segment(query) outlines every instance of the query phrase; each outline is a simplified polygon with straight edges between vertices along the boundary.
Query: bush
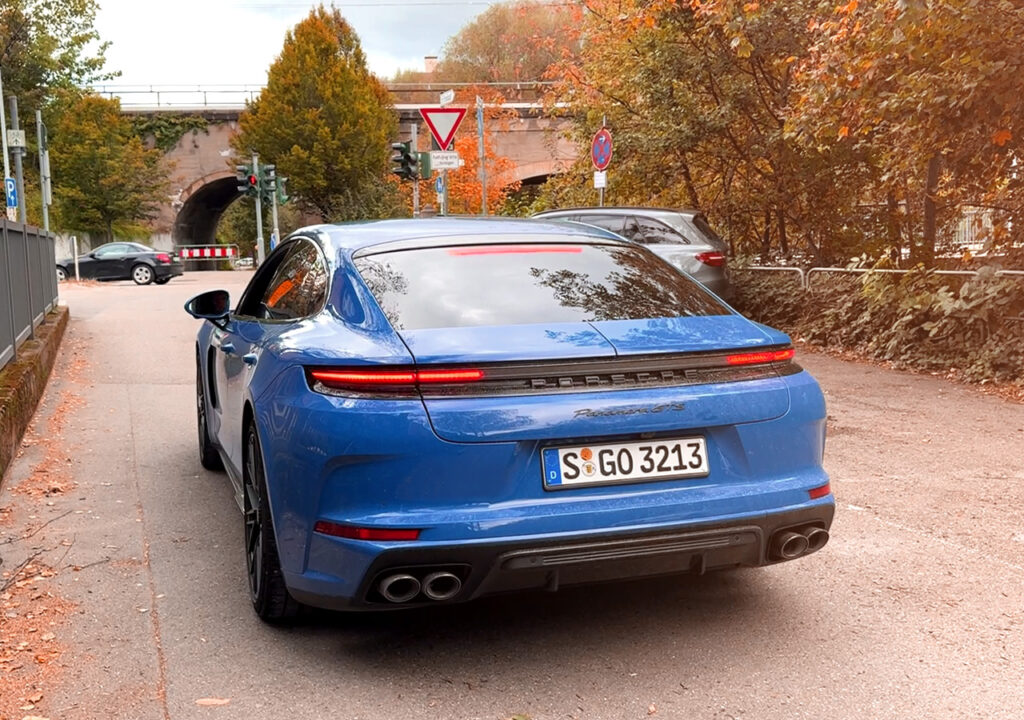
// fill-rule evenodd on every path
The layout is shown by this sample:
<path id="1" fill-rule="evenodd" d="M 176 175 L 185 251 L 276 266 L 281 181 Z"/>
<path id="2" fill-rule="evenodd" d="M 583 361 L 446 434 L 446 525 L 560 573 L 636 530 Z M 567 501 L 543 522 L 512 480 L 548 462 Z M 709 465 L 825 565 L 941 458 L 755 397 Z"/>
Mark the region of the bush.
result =
<path id="1" fill-rule="evenodd" d="M 996 276 L 991 269 L 981 271 L 976 277 L 944 276 L 919 268 L 904 274 L 869 272 L 863 275 L 815 274 L 806 292 L 794 275 L 739 268 L 735 273 L 736 295 L 732 301 L 738 310 L 752 319 L 783 330 L 815 346 L 857 352 L 868 357 L 893 362 L 901 366 L 930 371 L 952 371 L 973 382 L 1008 382 L 1024 385 L 1024 298 L 1024 284 L 1019 277 Z"/>

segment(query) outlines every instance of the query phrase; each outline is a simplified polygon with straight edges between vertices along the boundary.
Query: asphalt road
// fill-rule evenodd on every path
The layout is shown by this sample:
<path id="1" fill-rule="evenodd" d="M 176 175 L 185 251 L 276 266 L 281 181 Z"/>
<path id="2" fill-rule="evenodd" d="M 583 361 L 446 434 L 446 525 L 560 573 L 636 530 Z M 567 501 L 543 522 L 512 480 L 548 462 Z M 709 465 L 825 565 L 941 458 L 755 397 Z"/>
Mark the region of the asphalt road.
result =
<path id="1" fill-rule="evenodd" d="M 813 557 L 776 567 L 483 600 L 466 606 L 374 615 L 317 614 L 293 629 L 275 629 L 259 623 L 248 605 L 240 517 L 226 477 L 201 470 L 196 451 L 193 340 L 198 324 L 180 309 L 188 296 L 217 286 L 239 293 L 249 273 L 192 273 L 165 286 L 103 285 L 61 286 L 73 316 L 61 359 L 23 456 L 13 468 L 0 500 L 7 516 L 0 537 L 52 522 L 14 548 L 46 550 L 57 575 L 40 581 L 48 592 L 75 604 L 71 614 L 55 627 L 62 654 L 34 714 L 62 719 L 309 718 L 351 719 L 548 718 L 1024 718 L 1024 407 L 934 378 L 801 353 L 797 358 L 820 379 L 829 400 L 830 433 L 825 460 L 839 504 L 831 544 Z M 60 493 L 30 492 L 51 482 L 58 464 L 66 477 Z"/>

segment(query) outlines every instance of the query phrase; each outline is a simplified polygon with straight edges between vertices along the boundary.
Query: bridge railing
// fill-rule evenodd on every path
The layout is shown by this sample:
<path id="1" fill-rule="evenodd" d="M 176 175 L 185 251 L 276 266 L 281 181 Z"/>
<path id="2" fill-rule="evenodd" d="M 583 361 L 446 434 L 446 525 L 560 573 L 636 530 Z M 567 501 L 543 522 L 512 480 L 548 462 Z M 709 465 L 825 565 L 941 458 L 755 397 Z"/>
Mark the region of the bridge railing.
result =
<path id="1" fill-rule="evenodd" d="M 16 357 L 18 347 L 33 336 L 34 330 L 57 303 L 57 287 L 54 236 L 32 226 L 10 221 L 4 218 L 2 222 L 2 237 L 0 241 L 0 369 Z"/>
<path id="2" fill-rule="evenodd" d="M 263 89 L 263 85 L 126 85 L 110 84 L 97 86 L 92 89 L 103 97 L 119 99 L 124 110 L 242 109 L 257 98 Z M 414 83 L 388 83 L 387 88 L 398 102 L 418 106 L 436 104 L 441 91 L 487 87 L 498 90 L 511 100 L 537 108 L 542 94 L 554 83 L 547 81 L 496 81 L 484 83 L 444 83 L 436 82 Z"/>

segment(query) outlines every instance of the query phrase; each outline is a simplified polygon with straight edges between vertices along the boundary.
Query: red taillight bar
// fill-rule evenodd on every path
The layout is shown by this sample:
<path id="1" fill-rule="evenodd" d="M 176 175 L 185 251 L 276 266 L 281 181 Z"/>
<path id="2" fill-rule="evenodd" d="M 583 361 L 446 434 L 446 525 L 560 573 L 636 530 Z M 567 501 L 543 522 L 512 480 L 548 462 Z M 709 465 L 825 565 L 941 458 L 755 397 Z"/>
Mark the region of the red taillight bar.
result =
<path id="1" fill-rule="evenodd" d="M 726 361 L 728 365 L 740 365 L 759 364 L 788 361 L 793 359 L 795 355 L 795 350 L 791 348 L 780 350 L 760 351 L 735 354 L 727 356 Z"/>
<path id="2" fill-rule="evenodd" d="M 726 265 L 726 258 L 723 253 L 716 251 L 712 251 L 710 252 L 706 252 L 698 253 L 695 257 L 697 260 L 712 267 L 720 267 Z"/>
<path id="3" fill-rule="evenodd" d="M 370 528 L 346 525 L 325 521 L 317 521 L 314 526 L 314 531 L 322 534 L 349 539 L 385 541 L 399 541 L 418 540 L 421 531 L 417 529 L 404 529 Z"/>
<path id="4" fill-rule="evenodd" d="M 311 369 L 310 374 L 313 379 L 330 386 L 356 387 L 361 386 L 373 387 L 399 385 L 414 385 L 418 383 L 464 383 L 482 380 L 485 376 L 483 370 L 468 368 L 452 368 L 452 369 L 392 370 L 369 369 L 363 370 L 345 370 Z"/>
<path id="5" fill-rule="evenodd" d="M 362 385 L 409 384 L 415 383 L 417 379 L 417 373 L 413 371 L 382 371 L 378 370 L 354 371 L 312 370 L 311 374 L 314 379 L 326 383 Z"/>

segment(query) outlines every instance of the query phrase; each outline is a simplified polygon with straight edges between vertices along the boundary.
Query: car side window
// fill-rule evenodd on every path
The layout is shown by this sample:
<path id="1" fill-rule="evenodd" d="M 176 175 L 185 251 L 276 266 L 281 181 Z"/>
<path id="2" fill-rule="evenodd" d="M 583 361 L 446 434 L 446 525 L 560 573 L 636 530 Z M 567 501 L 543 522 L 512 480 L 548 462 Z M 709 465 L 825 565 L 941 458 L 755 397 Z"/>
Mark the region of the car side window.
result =
<path id="1" fill-rule="evenodd" d="M 95 253 L 96 257 L 100 258 L 109 259 L 122 256 L 128 253 L 128 247 L 120 243 L 116 243 L 98 249 Z"/>
<path id="2" fill-rule="evenodd" d="M 278 267 L 266 288 L 260 300 L 264 318 L 276 320 L 293 320 L 313 315 L 323 307 L 327 291 L 327 270 L 323 259 L 316 245 L 307 240 L 300 240 Z"/>
<path id="3" fill-rule="evenodd" d="M 608 215 L 582 215 L 577 219 L 581 222 L 599 227 L 621 235 L 623 231 L 624 221 L 624 216 Z"/>
<path id="4" fill-rule="evenodd" d="M 626 218 L 621 232 L 620 233 L 624 238 L 638 242 L 643 242 L 643 239 L 635 217 L 630 216 Z"/>
<path id="5" fill-rule="evenodd" d="M 659 221 L 649 218 L 641 217 L 637 217 L 636 221 L 639 228 L 639 240 L 646 244 L 690 244 L 689 240 Z"/>

